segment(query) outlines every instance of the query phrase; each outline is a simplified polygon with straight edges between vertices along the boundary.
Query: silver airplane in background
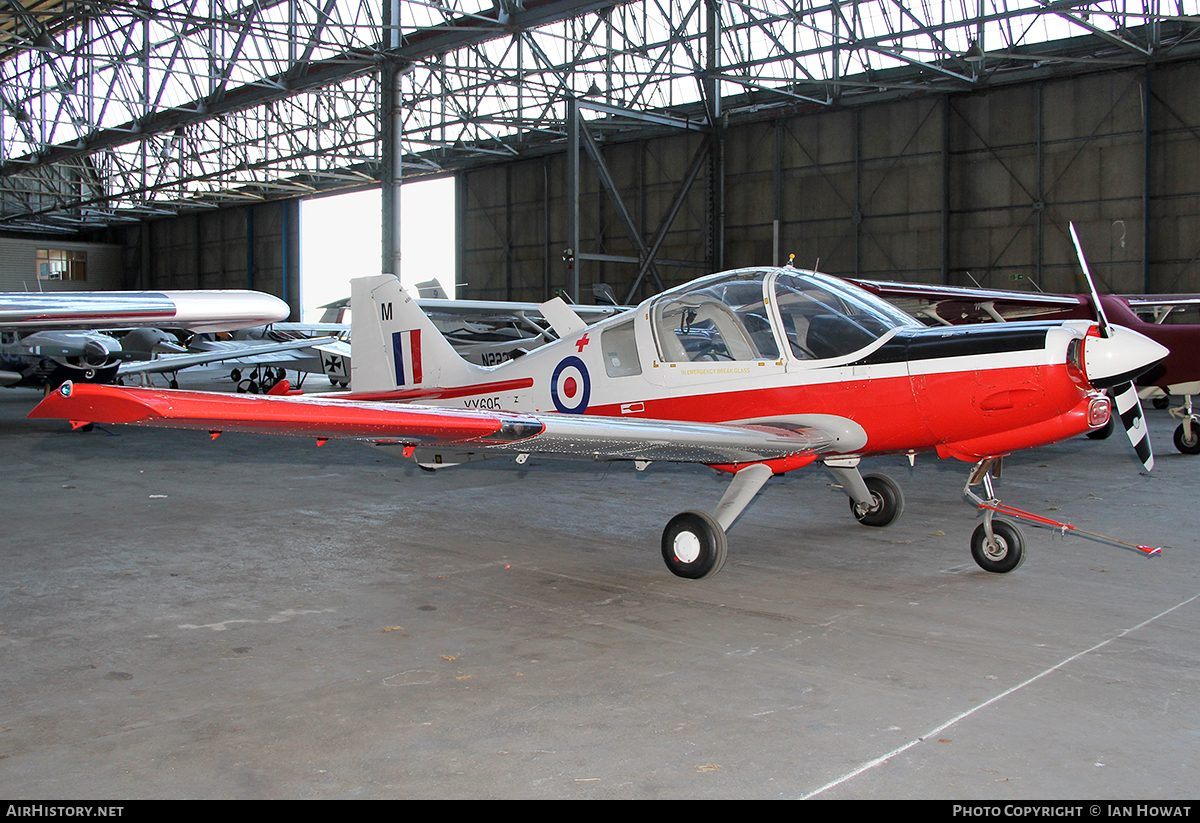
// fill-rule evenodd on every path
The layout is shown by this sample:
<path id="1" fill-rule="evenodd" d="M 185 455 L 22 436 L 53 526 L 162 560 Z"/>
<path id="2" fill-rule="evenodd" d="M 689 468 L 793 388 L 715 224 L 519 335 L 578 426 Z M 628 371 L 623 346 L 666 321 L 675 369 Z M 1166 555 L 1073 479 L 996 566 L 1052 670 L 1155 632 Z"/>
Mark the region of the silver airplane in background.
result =
<path id="1" fill-rule="evenodd" d="M 190 332 L 223 332 L 264 325 L 287 319 L 291 310 L 283 300 L 268 294 L 247 290 L 189 290 L 180 291 L 62 291 L 38 293 L 0 293 L 0 386 L 55 386 L 66 380 L 81 382 L 113 382 L 122 363 L 132 360 L 148 360 L 160 353 L 185 350 L 164 329 L 175 329 Z"/>

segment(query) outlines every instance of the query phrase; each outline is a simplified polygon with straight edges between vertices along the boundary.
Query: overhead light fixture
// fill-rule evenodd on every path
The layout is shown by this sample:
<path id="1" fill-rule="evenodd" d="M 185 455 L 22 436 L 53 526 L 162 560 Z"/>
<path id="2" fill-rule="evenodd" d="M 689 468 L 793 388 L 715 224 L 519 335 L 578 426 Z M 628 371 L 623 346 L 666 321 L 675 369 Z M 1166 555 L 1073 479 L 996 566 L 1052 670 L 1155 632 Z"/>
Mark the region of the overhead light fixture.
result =
<path id="1" fill-rule="evenodd" d="M 972 41 L 967 51 L 964 53 L 963 58 L 967 63 L 978 63 L 983 61 L 985 56 L 983 51 L 976 42 Z"/>

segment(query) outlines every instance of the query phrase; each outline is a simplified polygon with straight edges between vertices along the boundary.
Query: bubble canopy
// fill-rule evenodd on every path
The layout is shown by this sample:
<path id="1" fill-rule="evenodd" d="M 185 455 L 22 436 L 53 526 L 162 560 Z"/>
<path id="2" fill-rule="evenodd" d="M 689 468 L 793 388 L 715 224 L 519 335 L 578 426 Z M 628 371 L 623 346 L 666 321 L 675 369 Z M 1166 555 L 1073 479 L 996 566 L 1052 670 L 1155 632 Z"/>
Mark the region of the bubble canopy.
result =
<path id="1" fill-rule="evenodd" d="M 865 348 L 895 329 L 920 326 L 919 322 L 887 302 L 835 277 L 810 271 L 787 268 L 755 268 L 714 275 L 666 292 L 652 300 L 649 312 L 656 345 L 662 362 L 780 360 L 822 360 L 846 356 Z"/>

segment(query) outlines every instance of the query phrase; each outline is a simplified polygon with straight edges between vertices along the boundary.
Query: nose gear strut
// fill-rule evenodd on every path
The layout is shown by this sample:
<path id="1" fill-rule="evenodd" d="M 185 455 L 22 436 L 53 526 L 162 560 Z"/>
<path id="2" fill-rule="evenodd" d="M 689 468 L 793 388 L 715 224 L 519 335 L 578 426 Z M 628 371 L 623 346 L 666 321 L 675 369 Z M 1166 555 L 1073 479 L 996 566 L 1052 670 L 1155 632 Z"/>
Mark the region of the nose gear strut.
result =
<path id="1" fill-rule="evenodd" d="M 993 481 L 1001 476 L 1002 457 L 990 457 L 980 461 L 972 468 L 963 493 L 983 514 L 983 522 L 976 529 L 972 537 L 972 555 L 979 566 L 987 571 L 1001 573 L 1012 571 L 1020 565 L 1024 558 L 1025 539 L 1018 527 L 1007 520 L 995 517 L 999 513 L 1038 525 L 1058 529 L 1063 534 L 1069 531 L 1094 539 L 1134 550 L 1145 556 L 1153 556 L 1162 554 L 1162 547 L 1153 547 L 1131 543 L 1096 533 L 1002 504 L 996 496 Z M 982 483 L 987 498 L 981 497 L 973 491 L 973 487 Z"/>

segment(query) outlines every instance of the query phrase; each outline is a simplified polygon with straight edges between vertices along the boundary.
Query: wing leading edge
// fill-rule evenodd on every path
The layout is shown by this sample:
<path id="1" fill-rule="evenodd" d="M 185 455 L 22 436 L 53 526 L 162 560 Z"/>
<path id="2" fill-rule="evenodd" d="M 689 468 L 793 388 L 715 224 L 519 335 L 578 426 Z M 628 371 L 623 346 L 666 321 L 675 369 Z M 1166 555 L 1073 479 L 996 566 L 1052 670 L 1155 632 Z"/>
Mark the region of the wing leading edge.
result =
<path id="1" fill-rule="evenodd" d="M 29 417 L 228 432 L 234 431 L 308 436 L 320 439 L 345 438 L 413 445 L 441 445 L 495 452 L 528 453 L 608 459 L 659 460 L 725 465 L 764 461 L 800 455 L 817 455 L 832 450 L 838 435 L 814 426 L 793 426 L 712 424 L 574 415 L 516 413 L 349 401 L 317 396 L 276 397 L 132 388 L 67 382 L 31 410 Z"/>

